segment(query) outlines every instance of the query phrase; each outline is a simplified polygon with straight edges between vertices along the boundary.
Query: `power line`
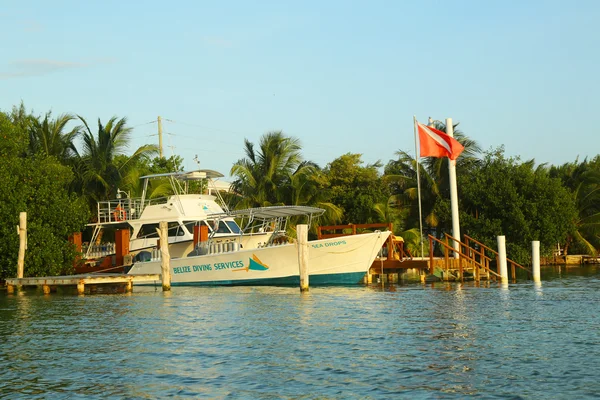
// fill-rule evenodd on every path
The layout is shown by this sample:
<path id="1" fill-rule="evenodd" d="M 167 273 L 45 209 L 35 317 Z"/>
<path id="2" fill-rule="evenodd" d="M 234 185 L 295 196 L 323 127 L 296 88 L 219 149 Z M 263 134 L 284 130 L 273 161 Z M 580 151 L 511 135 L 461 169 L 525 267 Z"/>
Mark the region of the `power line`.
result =
<path id="1" fill-rule="evenodd" d="M 246 132 L 241 132 L 226 130 L 223 129 L 210 127 L 198 124 L 171 120 L 166 118 L 163 120 L 170 122 L 178 124 L 201 128 L 211 130 L 227 133 L 230 133 L 242 135 L 251 135 L 250 133 Z"/>
<path id="2" fill-rule="evenodd" d="M 131 128 L 135 128 L 141 126 L 155 123 L 158 121 L 154 120 L 152 121 L 151 121 L 144 123 L 138 124 L 131 127 Z"/>

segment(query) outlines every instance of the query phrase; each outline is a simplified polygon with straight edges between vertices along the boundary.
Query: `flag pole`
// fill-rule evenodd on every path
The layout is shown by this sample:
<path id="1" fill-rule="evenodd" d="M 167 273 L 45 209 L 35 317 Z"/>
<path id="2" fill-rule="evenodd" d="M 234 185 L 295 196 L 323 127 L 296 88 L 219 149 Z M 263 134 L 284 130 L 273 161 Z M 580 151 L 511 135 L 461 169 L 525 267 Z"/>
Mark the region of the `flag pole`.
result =
<path id="1" fill-rule="evenodd" d="M 424 257 L 423 244 L 423 237 L 422 218 L 421 195 L 420 173 L 418 144 L 417 139 L 418 141 L 417 132 L 417 123 L 416 116 L 413 116 L 415 141 L 415 153 L 416 167 L 417 179 L 418 197 L 419 217 L 420 235 L 421 257 Z"/>
<path id="2" fill-rule="evenodd" d="M 456 241 L 461 241 L 460 230 L 459 215 L 458 202 L 457 189 L 456 166 L 456 161 L 448 158 L 449 172 L 450 198 L 451 206 L 452 223 L 453 237 L 457 240 L 454 240 L 454 259 L 459 259 L 460 243 Z M 446 132 L 448 136 L 453 137 L 453 127 L 452 118 L 446 118 Z"/>

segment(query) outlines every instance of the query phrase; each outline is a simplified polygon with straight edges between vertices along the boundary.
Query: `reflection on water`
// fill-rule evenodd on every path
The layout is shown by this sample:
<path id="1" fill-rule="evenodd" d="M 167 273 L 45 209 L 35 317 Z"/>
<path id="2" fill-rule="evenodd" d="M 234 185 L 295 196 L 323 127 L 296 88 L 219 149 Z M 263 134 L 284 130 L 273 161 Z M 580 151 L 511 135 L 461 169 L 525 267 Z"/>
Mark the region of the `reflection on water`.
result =
<path id="1" fill-rule="evenodd" d="M 600 275 L 598 267 L 561 267 L 543 268 L 541 286 L 526 280 L 506 287 L 493 283 L 445 283 L 386 286 L 313 288 L 305 295 L 296 288 L 174 288 L 171 293 L 136 287 L 133 294 L 78 296 L 53 294 L 47 297 L 33 292 L 10 296 L 0 291 L 0 398 L 71 398 L 76 397 L 159 398 L 163 397 L 222 398 L 461 398 L 467 396 L 521 398 L 592 398 L 600 395 L 600 309 Z"/>

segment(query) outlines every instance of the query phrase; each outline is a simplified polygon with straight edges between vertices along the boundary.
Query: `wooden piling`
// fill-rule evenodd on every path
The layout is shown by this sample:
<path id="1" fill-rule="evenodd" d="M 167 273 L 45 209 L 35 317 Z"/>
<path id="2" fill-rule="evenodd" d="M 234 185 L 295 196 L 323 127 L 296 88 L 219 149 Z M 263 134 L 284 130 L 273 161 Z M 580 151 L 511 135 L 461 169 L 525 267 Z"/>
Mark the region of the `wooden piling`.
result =
<path id="1" fill-rule="evenodd" d="M 308 255 L 308 225 L 304 224 L 300 224 L 296 226 L 297 233 L 298 253 L 299 274 L 300 278 L 300 292 L 306 292 L 309 290 Z"/>
<path id="2" fill-rule="evenodd" d="M 161 221 L 159 224 L 159 234 L 161 242 L 165 244 L 160 247 L 161 255 L 161 267 L 162 287 L 163 291 L 170 291 L 171 289 L 170 262 L 170 258 L 168 242 L 168 223 L 165 221 Z"/>
<path id="3" fill-rule="evenodd" d="M 24 278 L 24 263 L 25 253 L 27 246 L 27 212 L 20 212 L 20 223 L 18 228 L 19 240 L 20 241 L 19 248 L 18 258 L 17 273 L 17 278 Z"/>
<path id="4" fill-rule="evenodd" d="M 46 284 L 42 285 L 43 293 L 46 294 L 50 294 L 51 292 L 51 287 L 48 285 L 44 285 Z"/>
<path id="5" fill-rule="evenodd" d="M 79 295 L 84 295 L 85 291 L 85 284 L 83 280 L 80 280 L 77 284 L 77 291 Z"/>

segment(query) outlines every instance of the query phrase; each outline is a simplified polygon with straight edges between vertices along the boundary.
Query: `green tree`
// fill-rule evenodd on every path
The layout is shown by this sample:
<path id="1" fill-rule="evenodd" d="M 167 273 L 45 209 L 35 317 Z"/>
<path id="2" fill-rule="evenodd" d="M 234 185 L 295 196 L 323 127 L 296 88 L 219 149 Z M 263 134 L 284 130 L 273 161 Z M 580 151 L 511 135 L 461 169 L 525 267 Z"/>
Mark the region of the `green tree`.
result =
<path id="1" fill-rule="evenodd" d="M 132 128 L 128 127 L 126 118 L 117 119 L 117 117 L 112 117 L 104 126 L 99 118 L 97 134 L 93 134 L 88 124 L 83 117 L 79 116 L 84 126 L 82 134 L 83 148 L 76 167 L 82 192 L 86 195 L 91 208 L 95 207 L 96 202 L 114 197 L 122 179 L 130 173 L 140 158 L 149 157 L 157 153 L 157 145 L 144 145 L 135 150 L 133 154 L 122 160 L 117 164 L 115 158 L 120 155 L 124 155 L 128 147 Z"/>
<path id="2" fill-rule="evenodd" d="M 571 194 L 572 200 L 577 210 L 577 214 L 574 223 L 573 229 L 567 236 L 564 245 L 565 254 L 572 252 L 597 256 L 600 245 L 600 157 L 596 156 L 593 160 L 580 162 L 566 163 L 557 167 L 551 167 L 549 171 L 551 176 L 559 178 Z"/>
<path id="3" fill-rule="evenodd" d="M 238 194 L 238 199 L 235 203 L 236 209 L 279 205 L 301 205 L 319 207 L 326 210 L 325 215 L 321 217 L 320 223 L 329 224 L 340 222 L 341 214 L 341 209 L 329 201 L 327 186 L 329 181 L 316 164 L 302 159 L 300 143 L 298 139 L 285 136 L 282 132 L 269 132 L 261 138 L 258 149 L 248 140 L 244 141 L 246 157 L 237 161 L 233 166 L 230 173 L 235 178 L 232 184 L 233 191 Z"/>
<path id="4" fill-rule="evenodd" d="M 77 150 L 74 142 L 79 133 L 81 126 L 74 126 L 70 131 L 66 131 L 66 126 L 76 118 L 69 114 L 62 114 L 53 120 L 51 117 L 51 112 L 48 112 L 43 119 L 34 119 L 29 129 L 29 150 L 30 154 L 37 154 L 42 153 L 49 156 L 54 156 L 62 163 L 67 165 L 73 157 L 77 155 Z"/>
<path id="5" fill-rule="evenodd" d="M 89 216 L 85 203 L 74 193 L 70 193 L 68 188 L 73 178 L 70 168 L 62 165 L 53 157 L 42 154 L 31 156 L 26 155 L 29 144 L 27 126 L 19 123 L 14 124 L 8 115 L 0 112 L 0 155 L 2 159 L 0 166 L 0 219 L 7 223 L 0 225 L 0 279 L 15 276 L 19 244 L 18 235 L 15 234 L 15 227 L 19 222 L 19 213 L 23 211 L 27 212 L 28 222 L 28 246 L 25 258 L 25 276 L 54 275 L 70 272 L 75 254 L 73 246 L 68 243 L 68 236 L 82 228 Z"/>
<path id="6" fill-rule="evenodd" d="M 270 132 L 261 137 L 258 150 L 254 148 L 254 144 L 246 139 L 244 143 L 246 157 L 237 161 L 229 173 L 235 178 L 232 184 L 234 191 L 242 195 L 242 199 L 238 205 L 239 208 L 261 207 L 281 204 L 278 193 L 278 189 L 289 183 L 290 177 L 298 168 L 302 162 L 300 141 L 297 139 L 285 136 L 282 131 Z"/>
<path id="7" fill-rule="evenodd" d="M 505 158 L 502 147 L 495 151 L 487 153 L 479 168 L 473 170 L 467 175 L 458 175 L 458 181 L 461 197 L 460 219 L 462 232 L 476 238 L 492 248 L 496 248 L 496 239 L 498 235 L 506 235 L 507 253 L 509 257 L 521 263 L 529 263 L 531 251 L 531 241 L 540 240 L 542 254 L 549 255 L 556 244 L 564 241 L 568 233 L 572 230 L 576 211 L 569 193 L 564 187 L 559 179 L 551 177 L 546 169 L 542 167 L 534 168 L 534 161 L 521 162 L 518 158 Z"/>
<path id="8" fill-rule="evenodd" d="M 342 223 L 370 223 L 383 222 L 376 209 L 376 204 L 385 203 L 390 195 L 388 188 L 383 183 L 378 169 L 381 165 L 379 162 L 362 166 L 361 154 L 346 153 L 328 164 L 324 172 L 330 183 L 331 197 L 331 202 L 343 209 L 344 213 Z"/>

